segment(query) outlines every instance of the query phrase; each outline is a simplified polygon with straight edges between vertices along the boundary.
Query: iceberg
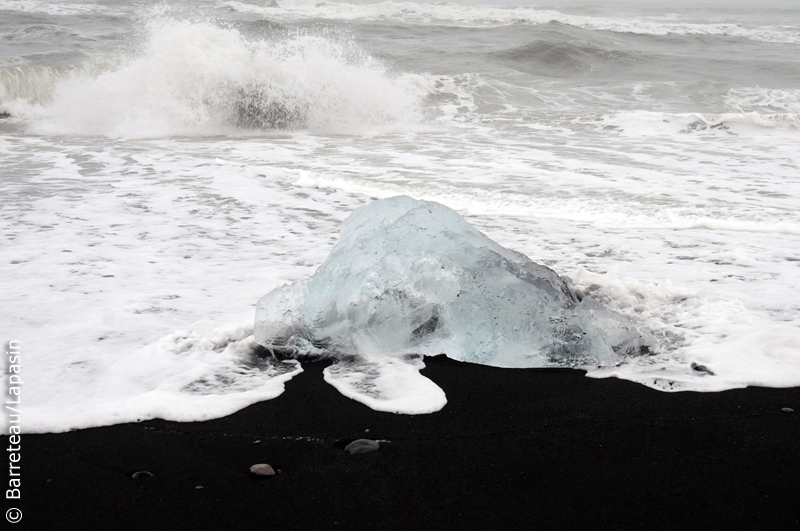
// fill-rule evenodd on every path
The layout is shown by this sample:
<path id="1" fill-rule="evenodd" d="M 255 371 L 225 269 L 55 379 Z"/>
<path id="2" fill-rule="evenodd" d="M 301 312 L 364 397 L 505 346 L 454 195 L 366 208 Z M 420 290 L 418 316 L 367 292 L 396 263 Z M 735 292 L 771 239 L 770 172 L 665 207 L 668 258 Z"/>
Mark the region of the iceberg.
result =
<path id="1" fill-rule="evenodd" d="M 325 370 L 325 379 L 346 395 L 379 410 L 414 413 L 437 411 L 446 401 L 440 388 L 419 374 L 423 356 L 443 354 L 460 361 L 503 367 L 574 367 L 615 365 L 625 358 L 649 353 L 656 343 L 650 333 L 630 319 L 577 292 L 567 278 L 515 251 L 506 249 L 477 230 L 456 212 L 438 203 L 398 196 L 373 202 L 356 210 L 344 223 L 340 240 L 312 277 L 277 288 L 259 300 L 256 309 L 254 339 L 278 358 L 329 358 L 334 363 Z"/>

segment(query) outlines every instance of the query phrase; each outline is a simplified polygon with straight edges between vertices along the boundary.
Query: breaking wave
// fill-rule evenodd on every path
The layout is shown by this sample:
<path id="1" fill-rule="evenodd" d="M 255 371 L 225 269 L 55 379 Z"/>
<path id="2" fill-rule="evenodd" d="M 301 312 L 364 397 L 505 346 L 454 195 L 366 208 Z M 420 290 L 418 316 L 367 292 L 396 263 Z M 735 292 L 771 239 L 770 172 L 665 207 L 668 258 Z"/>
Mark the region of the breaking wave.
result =
<path id="1" fill-rule="evenodd" d="M 0 104 L 10 113 L 32 121 L 32 131 L 42 134 L 92 134 L 127 137 L 208 134 L 218 134 L 244 130 L 305 129 L 317 132 L 358 133 L 417 124 L 422 120 L 422 103 L 431 85 L 425 75 L 395 74 L 383 63 L 366 53 L 347 37 L 283 32 L 273 38 L 249 39 L 236 30 L 209 23 L 168 20 L 150 21 L 140 45 L 130 54 L 112 61 L 110 66 L 86 68 L 63 77 L 42 68 L 4 72 L 0 78 Z"/>
<path id="2" fill-rule="evenodd" d="M 12 112 L 19 113 L 32 105 L 41 105 L 51 100 L 57 82 L 65 78 L 71 70 L 40 66 L 22 66 L 0 70 L 0 112 Z"/>

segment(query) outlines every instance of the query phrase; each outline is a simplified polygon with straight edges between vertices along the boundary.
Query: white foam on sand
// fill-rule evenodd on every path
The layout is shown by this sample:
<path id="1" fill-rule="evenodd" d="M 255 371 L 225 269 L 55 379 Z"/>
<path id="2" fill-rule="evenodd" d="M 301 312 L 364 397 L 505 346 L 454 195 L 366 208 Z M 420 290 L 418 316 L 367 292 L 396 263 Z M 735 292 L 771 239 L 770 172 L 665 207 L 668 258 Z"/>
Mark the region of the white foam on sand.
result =
<path id="1" fill-rule="evenodd" d="M 324 380 L 334 387 L 345 396 L 360 402 L 377 411 L 408 414 L 426 414 L 438 411 L 446 405 L 447 401 L 444 391 L 433 382 L 418 372 L 425 366 L 421 359 L 409 361 L 378 354 L 372 354 L 340 361 L 324 369 Z"/>
<path id="2" fill-rule="evenodd" d="M 58 386 L 50 391 L 63 398 L 42 407 L 36 407 L 37 400 L 25 396 L 25 429 L 29 432 L 55 432 L 96 426 L 100 418 L 105 425 L 159 418 L 176 421 L 201 421 L 229 415 L 255 402 L 272 399 L 283 393 L 284 383 L 302 371 L 300 364 L 292 360 L 280 362 L 258 358 L 251 325 L 234 324 L 201 333 L 202 325 L 170 334 L 154 344 L 127 355 L 117 356 L 105 364 L 96 360 L 75 361 L 64 366 L 71 379 L 69 386 Z"/>
<path id="3" fill-rule="evenodd" d="M 664 391 L 719 391 L 750 386 L 791 387 L 800 385 L 800 331 L 793 324 L 777 322 L 753 313 L 741 302 L 714 293 L 675 288 L 669 283 L 659 285 L 642 283 L 632 279 L 621 279 L 613 273 L 600 275 L 581 270 L 571 275 L 578 287 L 589 292 L 599 292 L 601 299 L 610 307 L 625 314 L 636 315 L 667 348 L 650 356 L 626 359 L 616 366 L 590 369 L 588 375 L 595 378 L 616 377 L 637 382 Z"/>
<path id="4" fill-rule="evenodd" d="M 155 347 L 166 336 L 175 344 L 190 322 L 205 321 L 198 338 L 225 323 L 249 323 L 258 297 L 281 284 L 308 277 L 332 250 L 343 220 L 372 194 L 406 192 L 455 206 L 492 239 L 572 277 L 615 310 L 640 318 L 654 333 L 665 351 L 656 356 L 591 374 L 618 376 L 669 389 L 715 390 L 752 384 L 771 386 L 800 385 L 796 364 L 798 357 L 797 259 L 790 231 L 756 232 L 664 227 L 638 228 L 608 222 L 618 209 L 637 204 L 643 221 L 650 215 L 649 197 L 687 217 L 700 213 L 768 223 L 771 210 L 793 224 L 798 216 L 789 209 L 793 155 L 786 145 L 757 142 L 737 151 L 692 151 L 703 142 L 686 135 L 680 163 L 670 155 L 636 152 L 640 145 L 617 135 L 611 139 L 627 143 L 634 172 L 619 164 L 605 184 L 608 194 L 595 193 L 595 177 L 577 171 L 541 150 L 548 173 L 525 162 L 513 143 L 484 157 L 503 161 L 472 166 L 460 150 L 481 148 L 476 139 L 465 134 L 446 152 L 434 149 L 441 138 L 437 134 L 415 135 L 417 149 L 398 157 L 381 139 L 352 138 L 346 151 L 336 141 L 305 135 L 277 139 L 183 140 L 108 142 L 97 152 L 94 138 L 64 137 L 57 144 L 44 137 L 0 139 L 0 149 L 15 168 L 33 167 L 4 181 L 7 236 L 14 239 L 2 266 L 7 294 L 16 304 L 0 308 L 3 322 L 16 331 L 30 355 L 26 360 L 26 430 L 53 431 L 155 417 L 196 419 L 229 412 L 276 392 L 266 388 L 235 393 L 210 392 L 211 398 L 140 376 L 156 351 L 170 359 L 164 378 L 181 378 L 182 371 L 215 374 L 211 351 L 195 356 L 197 367 L 187 362 L 179 347 Z M 537 189 L 537 178 L 549 183 L 530 196 L 482 185 L 490 175 L 500 183 L 509 167 L 524 175 L 529 188 Z M 595 221 L 576 216 L 550 217 L 549 212 L 570 199 L 568 187 L 584 190 L 586 209 L 597 208 Z M 387 173 L 361 155 L 393 157 L 406 173 Z M 684 208 L 673 196 L 672 182 L 681 182 L 694 208 Z M 785 163 L 747 161 L 771 150 Z M 748 174 L 749 182 L 724 178 L 732 166 Z M 489 209 L 492 197 L 507 198 L 508 212 Z M 234 375 L 238 363 L 231 353 L 222 369 Z M 769 193 L 748 196 L 748 182 Z M 646 191 L 646 197 L 623 194 L 634 186 Z M 715 375 L 693 371 L 692 363 L 707 366 Z M 542 210 L 513 201 L 526 196 Z M 589 170 L 612 173 L 597 161 Z M 702 167 L 705 156 L 722 162 Z M 453 181 L 434 178 L 439 172 Z M 658 174 L 647 168 L 658 163 Z"/>
<path id="5" fill-rule="evenodd" d="M 4 181 L 6 235 L 12 242 L 2 264 L 5 294 L 16 304 L 3 306 L 1 320 L 21 343 L 26 380 L 23 394 L 26 432 L 58 431 L 159 417 L 177 420 L 196 420 L 222 416 L 282 392 L 284 382 L 300 369 L 292 363 L 273 365 L 257 358 L 251 336 L 254 303 L 264 291 L 310 273 L 332 247 L 331 237 L 345 216 L 359 202 L 340 194 L 318 194 L 314 200 L 290 186 L 294 175 L 265 165 L 252 166 L 236 152 L 239 142 L 231 142 L 227 153 L 172 141 L 161 151 L 146 142 L 132 152 L 130 143 L 92 152 L 93 139 L 73 138 L 60 148 L 41 138 L 19 143 L 1 142 L 10 160 L 38 160 L 31 174 L 20 173 Z M 258 155 L 279 161 L 282 150 L 257 144 Z M 83 159 L 79 153 L 94 153 Z"/>

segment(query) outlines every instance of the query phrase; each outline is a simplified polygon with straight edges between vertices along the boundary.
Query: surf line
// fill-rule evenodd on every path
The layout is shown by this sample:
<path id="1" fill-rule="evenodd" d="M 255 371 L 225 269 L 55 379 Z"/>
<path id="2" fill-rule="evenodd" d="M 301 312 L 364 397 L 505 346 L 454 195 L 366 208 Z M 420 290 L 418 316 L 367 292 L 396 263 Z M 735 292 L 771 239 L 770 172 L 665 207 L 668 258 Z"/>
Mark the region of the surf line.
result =
<path id="1" fill-rule="evenodd" d="M 6 500 L 21 500 L 21 494 L 21 442 L 21 391 L 23 383 L 21 377 L 21 349 L 19 340 L 12 340 L 7 343 L 5 353 L 8 357 L 8 395 L 5 402 L 5 407 L 7 411 L 9 424 L 8 453 L 9 465 L 9 487 L 5 493 Z M 12 522 L 12 516 L 7 513 L 7 518 Z"/>

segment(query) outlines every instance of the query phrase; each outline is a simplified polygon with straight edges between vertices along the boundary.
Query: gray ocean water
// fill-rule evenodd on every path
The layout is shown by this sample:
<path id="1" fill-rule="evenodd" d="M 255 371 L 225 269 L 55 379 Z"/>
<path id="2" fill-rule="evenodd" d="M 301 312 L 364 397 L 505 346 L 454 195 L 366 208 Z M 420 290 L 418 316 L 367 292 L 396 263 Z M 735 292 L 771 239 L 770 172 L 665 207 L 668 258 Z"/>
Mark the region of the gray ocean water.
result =
<path id="1" fill-rule="evenodd" d="M 659 352 L 645 359 L 590 374 L 623 377 L 663 390 L 717 390 L 748 385 L 800 385 L 800 105 L 800 4 L 790 1 L 461 3 L 276 1 L 106 2 L 0 0 L 0 190 L 3 230 L 2 286 L 8 301 L 0 312 L 7 337 L 24 341 L 30 430 L 58 430 L 159 416 L 181 420 L 216 417 L 280 393 L 289 370 L 269 370 L 252 363 L 252 316 L 257 299 L 278 285 L 307 277 L 325 260 L 348 213 L 373 199 L 403 194 L 453 207 L 493 239 L 559 271 L 612 308 L 647 326 L 659 341 Z M 691 370 L 692 364 L 710 367 L 712 375 Z"/>

